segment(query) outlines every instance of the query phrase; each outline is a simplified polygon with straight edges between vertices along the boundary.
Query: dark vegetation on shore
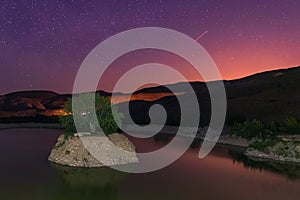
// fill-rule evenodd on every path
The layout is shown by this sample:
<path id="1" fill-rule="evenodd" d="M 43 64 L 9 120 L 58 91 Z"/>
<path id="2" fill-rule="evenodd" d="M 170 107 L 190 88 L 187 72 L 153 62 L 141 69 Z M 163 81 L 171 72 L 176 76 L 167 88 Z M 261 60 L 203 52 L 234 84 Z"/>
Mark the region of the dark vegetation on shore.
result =
<path id="1" fill-rule="evenodd" d="M 289 117 L 287 118 L 281 122 L 276 122 L 272 121 L 267 123 L 264 123 L 260 121 L 255 119 L 253 120 L 247 120 L 241 123 L 242 122 L 234 122 L 230 129 L 230 134 L 248 139 L 256 138 L 262 140 L 270 139 L 274 139 L 279 135 L 293 135 L 300 134 L 300 121 L 294 117 Z"/>
<path id="2" fill-rule="evenodd" d="M 256 157 L 260 157 L 265 158 L 267 154 L 268 157 L 278 161 L 288 160 L 292 160 L 297 163 L 300 158 L 300 121 L 293 117 L 289 117 L 281 123 L 269 122 L 271 123 L 264 123 L 260 121 L 256 120 L 248 120 L 242 123 L 234 123 L 229 132 L 232 135 L 244 138 L 251 142 L 247 150 Z"/>

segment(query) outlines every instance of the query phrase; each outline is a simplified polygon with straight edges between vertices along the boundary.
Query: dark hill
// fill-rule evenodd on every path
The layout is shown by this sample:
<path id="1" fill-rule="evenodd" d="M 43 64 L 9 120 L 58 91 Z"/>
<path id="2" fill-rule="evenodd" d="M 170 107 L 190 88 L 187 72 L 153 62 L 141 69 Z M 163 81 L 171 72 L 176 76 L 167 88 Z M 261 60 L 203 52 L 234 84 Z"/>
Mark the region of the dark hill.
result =
<path id="1" fill-rule="evenodd" d="M 227 103 L 228 107 L 227 116 L 227 123 L 231 123 L 234 121 L 241 121 L 248 118 L 252 119 L 255 118 L 264 121 L 280 121 L 288 116 L 293 116 L 300 119 L 300 95 L 299 91 L 300 85 L 300 67 L 270 71 L 256 74 L 243 78 L 224 82 L 227 95 Z M 57 121 L 57 116 L 63 114 L 62 108 L 66 100 L 72 95 L 66 94 L 59 94 L 49 91 L 26 91 L 22 92 L 16 92 L 0 96 L 0 122 L 9 122 L 32 121 L 46 117 L 46 120 L 41 120 L 47 123 L 50 116 L 51 121 Z M 146 88 L 135 92 L 134 97 L 130 104 L 131 115 L 135 121 L 141 124 L 149 123 L 148 110 L 154 104 L 160 104 L 165 107 L 168 114 L 168 124 L 178 124 L 180 120 L 180 111 L 179 104 L 176 97 L 167 95 L 161 98 L 165 92 L 171 92 L 166 86 L 158 86 L 156 87 Z M 210 119 L 210 99 L 205 82 L 190 82 L 191 85 L 198 97 L 201 113 L 201 125 L 207 125 Z M 174 91 L 180 93 L 180 95 L 190 95 L 186 90 L 189 83 L 181 82 L 182 83 L 171 84 L 167 85 Z M 154 97 L 155 95 L 159 98 L 151 98 L 157 100 L 151 101 L 144 101 L 144 99 L 150 99 L 149 95 Z M 109 96 L 112 94 L 102 91 L 97 91 L 104 96 Z M 119 103 L 120 111 L 124 110 L 124 103 Z M 191 104 L 190 108 L 192 113 L 194 108 Z M 123 94 L 119 94 L 121 99 Z"/>
<path id="2" fill-rule="evenodd" d="M 255 118 L 264 121 L 281 121 L 290 115 L 300 119 L 300 94 L 299 90 L 300 86 L 300 67 L 296 67 L 294 68 L 284 69 L 265 72 L 253 75 L 240 79 L 229 81 L 224 81 L 227 97 L 228 112 L 227 113 L 227 123 L 231 123 L 234 121 L 241 121 Z M 146 106 L 148 108 L 153 104 L 160 104 L 164 106 L 168 113 L 168 124 L 178 124 L 180 120 L 180 108 L 175 96 L 170 96 L 151 102 L 143 102 L 139 101 L 137 106 L 135 106 L 136 102 L 131 102 L 131 116 L 136 122 L 143 123 L 148 123 L 149 121 L 148 112 L 144 110 Z M 207 125 L 210 119 L 210 99 L 206 85 L 202 82 L 192 82 L 191 85 L 194 89 L 198 97 L 201 113 L 201 125 Z M 137 91 L 136 93 L 155 93 L 165 91 L 169 91 L 165 86 L 159 86 L 158 87 L 148 88 Z M 188 83 L 179 83 L 177 84 L 169 85 L 173 91 L 182 92 L 186 88 Z M 120 106 L 121 110 L 124 109 L 121 103 Z M 186 96 L 190 94 L 182 94 Z"/>

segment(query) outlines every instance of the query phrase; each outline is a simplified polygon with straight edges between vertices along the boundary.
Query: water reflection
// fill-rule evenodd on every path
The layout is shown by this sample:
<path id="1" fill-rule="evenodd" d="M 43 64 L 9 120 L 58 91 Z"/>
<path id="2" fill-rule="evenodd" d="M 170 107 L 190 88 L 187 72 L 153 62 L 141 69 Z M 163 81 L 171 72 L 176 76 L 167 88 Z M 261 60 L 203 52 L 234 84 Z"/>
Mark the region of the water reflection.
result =
<path id="1" fill-rule="evenodd" d="M 226 199 L 237 200 L 270 199 L 275 200 L 290 199 L 299 199 L 300 191 L 300 184 L 299 167 L 295 166 L 256 162 L 248 159 L 241 154 L 241 149 L 219 145 L 204 159 L 198 159 L 199 148 L 190 149 L 173 164 L 159 171 L 143 174 L 127 174 L 108 168 L 89 169 L 81 168 L 73 168 L 50 164 L 47 159 L 51 148 L 55 143 L 58 136 L 63 131 L 47 129 L 10 129 L 0 131 L 0 158 L 1 162 L 0 169 L 0 199 L 45 200 L 68 200 L 119 199 L 126 200 L 141 199 L 145 200 L 162 199 L 186 199 L 190 200 L 207 199 L 215 200 Z M 161 148 L 167 142 L 156 141 L 152 138 L 140 141 L 133 140 L 139 152 L 147 152 L 151 150 Z"/>
<path id="2" fill-rule="evenodd" d="M 75 168 L 57 165 L 58 164 L 51 164 L 53 169 L 61 180 L 60 192 L 56 195 L 55 199 L 70 199 L 74 200 L 91 199 L 95 199 L 96 196 L 98 200 L 99 199 L 118 199 L 118 192 L 120 185 L 125 179 L 128 174 L 121 172 L 108 168 Z"/>
<path id="3" fill-rule="evenodd" d="M 70 199 L 74 200 L 90 199 L 117 199 L 118 195 L 118 189 L 120 185 L 124 180 L 126 178 L 127 174 L 108 168 L 89 168 L 91 169 L 83 168 L 75 168 L 63 166 L 55 164 L 50 165 L 61 180 L 61 186 L 59 187 L 59 191 L 53 199 Z"/>
<path id="4" fill-rule="evenodd" d="M 280 174 L 286 176 L 288 179 L 293 180 L 300 179 L 300 165 L 289 163 L 284 163 L 268 161 L 254 160 L 248 158 L 244 155 L 243 154 L 243 149 L 233 148 L 232 148 L 228 150 L 229 155 L 231 155 L 233 159 L 233 162 L 237 162 L 243 164 L 245 168 L 249 168 L 254 170 L 258 170 L 260 171 L 265 170 Z"/>

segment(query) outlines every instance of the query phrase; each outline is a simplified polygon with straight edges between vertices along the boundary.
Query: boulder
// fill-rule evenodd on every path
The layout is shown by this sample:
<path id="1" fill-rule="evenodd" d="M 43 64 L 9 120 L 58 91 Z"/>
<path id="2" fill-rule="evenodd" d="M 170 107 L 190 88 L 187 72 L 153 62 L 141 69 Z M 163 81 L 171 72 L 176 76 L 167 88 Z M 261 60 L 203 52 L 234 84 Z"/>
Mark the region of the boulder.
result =
<path id="1" fill-rule="evenodd" d="M 90 168 L 95 167 L 108 166 L 124 164 L 137 163 L 138 159 L 136 155 L 135 146 L 129 141 L 127 137 L 119 133 L 115 133 L 108 136 L 109 137 L 88 135 L 80 137 L 78 136 L 74 136 L 67 138 L 64 137 L 64 135 L 59 136 L 56 145 L 52 149 L 48 160 L 55 163 L 62 165 L 76 167 L 86 167 Z"/>

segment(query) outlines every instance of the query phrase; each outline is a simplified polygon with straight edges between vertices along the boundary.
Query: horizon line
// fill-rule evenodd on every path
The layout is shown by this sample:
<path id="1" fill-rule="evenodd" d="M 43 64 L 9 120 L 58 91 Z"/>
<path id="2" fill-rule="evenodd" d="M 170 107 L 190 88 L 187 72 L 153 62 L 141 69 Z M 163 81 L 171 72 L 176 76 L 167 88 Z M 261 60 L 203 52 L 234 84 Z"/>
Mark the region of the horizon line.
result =
<path id="1" fill-rule="evenodd" d="M 171 85 L 183 83 L 208 83 L 218 81 L 224 81 L 226 82 L 231 81 L 235 81 L 239 80 L 253 76 L 264 73 L 266 73 L 274 71 L 289 70 L 289 69 L 300 68 L 300 65 L 293 66 L 281 67 L 270 70 L 255 72 L 256 73 L 251 73 L 247 75 L 231 79 L 212 80 L 208 81 L 194 80 L 189 81 L 185 81 L 169 83 L 163 85 L 159 85 L 151 87 L 140 88 L 140 89 L 132 93 L 118 92 L 113 93 L 115 94 L 119 93 L 123 95 L 133 94 L 139 91 L 146 89 L 153 88 L 161 86 Z M 55 90 L 38 89 L 35 89 L 31 90 L 18 90 L 10 92 L 4 94 L 0 94 L 0 96 L 4 96 L 20 92 L 52 92 L 61 95 L 72 95 L 72 91 L 71 93 L 62 93 Z M 103 92 L 105 93 L 112 94 L 112 92 L 105 91 L 105 90 L 100 89 L 95 92 Z M 96 91 L 88 91 L 84 92 L 86 93 L 90 92 L 94 92 Z"/>

